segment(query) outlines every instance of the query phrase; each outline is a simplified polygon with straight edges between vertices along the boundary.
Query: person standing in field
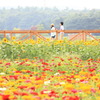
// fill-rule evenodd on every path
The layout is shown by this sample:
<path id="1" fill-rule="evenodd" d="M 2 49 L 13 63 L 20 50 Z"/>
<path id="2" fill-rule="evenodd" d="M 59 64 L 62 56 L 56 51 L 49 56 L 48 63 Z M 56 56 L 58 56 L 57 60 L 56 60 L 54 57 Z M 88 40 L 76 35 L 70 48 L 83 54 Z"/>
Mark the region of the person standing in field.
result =
<path id="1" fill-rule="evenodd" d="M 64 30 L 64 26 L 62 25 L 65 23 L 61 22 L 60 23 L 60 30 Z M 60 40 L 62 40 L 64 35 L 64 32 L 60 32 Z"/>
<path id="2" fill-rule="evenodd" d="M 56 37 L 56 32 L 51 32 L 51 40 L 54 40 Z M 56 30 L 53 23 L 52 25 L 51 23 L 51 30 Z"/>

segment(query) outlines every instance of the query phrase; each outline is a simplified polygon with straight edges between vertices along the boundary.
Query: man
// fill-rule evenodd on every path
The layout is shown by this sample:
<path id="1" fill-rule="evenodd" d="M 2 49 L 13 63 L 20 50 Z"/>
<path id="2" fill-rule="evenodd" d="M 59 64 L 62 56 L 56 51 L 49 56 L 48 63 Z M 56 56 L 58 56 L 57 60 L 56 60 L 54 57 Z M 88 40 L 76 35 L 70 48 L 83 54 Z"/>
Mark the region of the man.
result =
<path id="1" fill-rule="evenodd" d="M 60 30 L 64 30 L 63 22 L 60 22 Z M 64 35 L 64 32 L 60 32 L 60 40 L 62 40 Z"/>

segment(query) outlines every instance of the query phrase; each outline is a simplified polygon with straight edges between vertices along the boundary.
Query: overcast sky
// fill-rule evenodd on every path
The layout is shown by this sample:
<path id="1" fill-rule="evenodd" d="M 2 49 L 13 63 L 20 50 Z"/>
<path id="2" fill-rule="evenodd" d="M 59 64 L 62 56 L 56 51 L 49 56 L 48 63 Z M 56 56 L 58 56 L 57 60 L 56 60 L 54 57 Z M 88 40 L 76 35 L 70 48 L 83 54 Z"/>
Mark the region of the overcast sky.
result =
<path id="1" fill-rule="evenodd" d="M 52 7 L 63 8 L 61 9 L 67 8 L 67 7 L 71 9 L 71 8 L 76 9 L 80 9 L 80 10 L 85 8 L 90 9 L 100 9 L 100 0 L 0 0 L 0 8 L 5 7 L 19 7 L 17 6 L 26 7 L 26 6 L 33 7 L 35 6 L 40 7 Z"/>

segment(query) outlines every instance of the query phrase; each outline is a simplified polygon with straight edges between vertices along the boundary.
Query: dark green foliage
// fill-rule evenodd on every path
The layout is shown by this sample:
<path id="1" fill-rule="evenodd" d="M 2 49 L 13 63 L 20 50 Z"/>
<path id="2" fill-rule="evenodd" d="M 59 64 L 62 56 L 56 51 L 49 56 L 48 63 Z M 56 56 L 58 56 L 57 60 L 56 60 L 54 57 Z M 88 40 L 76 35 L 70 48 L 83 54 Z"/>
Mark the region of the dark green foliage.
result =
<path id="1" fill-rule="evenodd" d="M 82 10 L 73 10 L 67 9 L 63 10 L 59 10 L 56 8 L 42 8 L 32 7 L 28 7 L 24 8 L 18 7 L 19 8 L 14 9 L 16 8 L 6 9 L 0 9 L 0 30 L 13 30 L 14 28 L 14 27 L 22 29 L 31 29 L 32 26 L 35 26 L 42 25 L 42 29 L 45 30 L 50 29 L 50 24 L 53 23 L 54 23 L 56 28 L 59 29 L 59 24 L 62 20 L 64 23 L 64 25 L 66 30 L 69 29 L 100 29 L 100 10 L 92 9 L 94 10 L 86 10 L 88 9 Z M 37 29 L 39 29 L 38 27 Z"/>

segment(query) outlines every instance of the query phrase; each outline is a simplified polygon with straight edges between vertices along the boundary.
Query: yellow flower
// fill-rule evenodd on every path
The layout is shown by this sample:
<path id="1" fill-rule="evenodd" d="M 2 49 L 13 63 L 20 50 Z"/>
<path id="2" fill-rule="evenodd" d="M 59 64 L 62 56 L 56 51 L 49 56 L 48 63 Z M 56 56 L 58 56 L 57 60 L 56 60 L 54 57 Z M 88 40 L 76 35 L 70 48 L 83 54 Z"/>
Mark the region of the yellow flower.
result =
<path id="1" fill-rule="evenodd" d="M 39 39 L 37 42 L 38 44 L 42 42 L 40 41 Z"/>
<path id="2" fill-rule="evenodd" d="M 3 100 L 2 96 L 0 96 L 0 100 Z"/>
<path id="3" fill-rule="evenodd" d="M 38 38 L 36 39 L 40 41 L 41 39 L 42 38 Z"/>
<path id="4" fill-rule="evenodd" d="M 79 49 L 83 49 L 83 47 L 79 47 Z"/>
<path id="5" fill-rule="evenodd" d="M 100 89 L 100 81 L 98 84 L 97 82 L 97 87 L 99 87 Z"/>
<path id="6" fill-rule="evenodd" d="M 0 42 L 1 45 L 3 43 L 1 42 Z"/>
<path id="7" fill-rule="evenodd" d="M 84 67 L 84 65 L 82 65 L 79 67 Z"/>
<path id="8" fill-rule="evenodd" d="M 35 44 L 35 41 L 32 39 L 30 39 L 30 42 L 31 44 Z"/>
<path id="9" fill-rule="evenodd" d="M 100 100 L 100 96 L 99 96 L 95 98 L 97 99 L 95 100 Z"/>
<path id="10" fill-rule="evenodd" d="M 25 69 L 21 70 L 22 72 L 26 72 L 28 70 L 23 70 Z"/>
<path id="11" fill-rule="evenodd" d="M 49 42 L 50 40 L 50 38 L 48 38 L 45 40 Z"/>
<path id="12" fill-rule="evenodd" d="M 75 66 L 79 65 L 75 63 L 76 64 L 72 64 Z"/>
<path id="13" fill-rule="evenodd" d="M 20 79 L 16 81 L 16 83 L 20 83 L 26 81 L 24 79 Z"/>
<path id="14" fill-rule="evenodd" d="M 58 45 L 58 42 L 55 42 L 54 45 Z"/>
<path id="15" fill-rule="evenodd" d="M 49 98 L 47 94 L 51 92 L 52 91 L 46 91 L 44 92 L 46 93 L 41 95 L 40 93 L 39 97 L 44 98 L 42 99 L 46 98 L 50 99 L 50 96 Z"/>
<path id="16" fill-rule="evenodd" d="M 12 95 L 10 95 L 9 99 L 12 100 L 14 100 L 15 97 Z M 0 98 L 0 100 L 1 100 L 1 99 Z"/>
<path id="17" fill-rule="evenodd" d="M 38 99 L 31 97 L 33 96 L 23 96 L 22 98 L 25 100 L 36 100 Z"/>
<path id="18" fill-rule="evenodd" d="M 87 84 L 80 84 L 80 89 L 84 92 L 88 94 L 92 93 L 91 92 L 91 85 Z"/>
<path id="19" fill-rule="evenodd" d="M 58 40 L 59 45 L 61 43 L 63 43 L 63 40 Z"/>
<path id="20" fill-rule="evenodd" d="M 77 78 L 80 78 L 80 75 L 76 75 L 73 77 Z"/>
<path id="21" fill-rule="evenodd" d="M 33 66 L 37 66 L 37 64 L 33 64 Z"/>
<path id="22" fill-rule="evenodd" d="M 20 41 L 16 42 L 20 45 L 23 43 Z"/>
<path id="23" fill-rule="evenodd" d="M 80 71 L 79 74 L 82 75 L 86 75 L 87 73 L 88 72 Z"/>
<path id="24" fill-rule="evenodd" d="M 0 87 L 6 86 L 2 83 L 0 83 Z"/>
<path id="25" fill-rule="evenodd" d="M 3 42 L 7 43 L 8 42 L 7 38 L 3 38 Z"/>
<path id="26" fill-rule="evenodd" d="M 16 84 L 15 83 L 10 81 L 9 82 L 5 84 L 8 86 L 12 86 Z"/>
<path id="27" fill-rule="evenodd" d="M 14 36 L 10 39 L 15 40 L 17 38 Z"/>
<path id="28" fill-rule="evenodd" d="M 74 85 L 67 83 L 68 84 L 64 84 L 62 85 L 66 88 L 64 89 L 70 90 L 74 89 Z"/>
<path id="29" fill-rule="evenodd" d="M 4 82 L 4 78 L 3 80 L 0 76 L 0 83 Z M 4 75 L 4 73 L 0 73 L 0 75 Z"/>
<path id="30" fill-rule="evenodd" d="M 11 91 L 9 90 L 7 90 L 5 91 L 4 92 L 5 95 L 10 95 L 11 93 Z"/>

